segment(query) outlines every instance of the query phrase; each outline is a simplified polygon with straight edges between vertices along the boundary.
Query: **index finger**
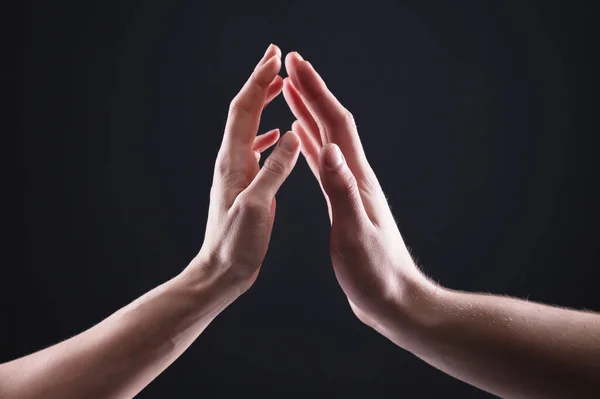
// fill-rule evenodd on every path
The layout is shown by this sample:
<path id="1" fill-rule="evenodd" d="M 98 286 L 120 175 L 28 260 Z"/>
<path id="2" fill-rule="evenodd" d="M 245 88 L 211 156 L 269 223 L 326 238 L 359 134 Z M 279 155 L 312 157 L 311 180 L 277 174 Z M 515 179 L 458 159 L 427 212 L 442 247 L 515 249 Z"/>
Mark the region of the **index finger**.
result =
<path id="1" fill-rule="evenodd" d="M 286 66 L 293 82 L 297 83 L 296 87 L 301 95 L 302 99 L 320 127 L 323 144 L 334 143 L 338 145 L 346 158 L 349 166 L 352 171 L 359 180 L 364 176 L 370 175 L 370 169 L 352 116 L 348 110 L 341 104 L 329 89 L 323 80 L 308 61 L 303 60 L 297 53 L 290 53 L 286 58 Z"/>
<path id="2" fill-rule="evenodd" d="M 281 65 L 281 54 L 277 47 L 273 46 L 268 50 L 238 94 L 234 98 L 230 104 L 228 119 L 225 128 L 224 143 L 245 145 L 251 146 L 253 140 L 257 133 L 261 114 L 268 92 L 268 88 L 280 71 Z M 263 58 L 270 56 L 266 61 Z"/>

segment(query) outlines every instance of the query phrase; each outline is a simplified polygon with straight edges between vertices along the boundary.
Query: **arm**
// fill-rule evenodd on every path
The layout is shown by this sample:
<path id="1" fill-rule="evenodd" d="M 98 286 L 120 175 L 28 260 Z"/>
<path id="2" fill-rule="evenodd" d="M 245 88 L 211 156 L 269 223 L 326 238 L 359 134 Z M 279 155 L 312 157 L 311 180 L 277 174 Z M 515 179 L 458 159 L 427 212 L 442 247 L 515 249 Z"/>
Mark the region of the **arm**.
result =
<path id="1" fill-rule="evenodd" d="M 275 46 L 270 46 L 248 81 L 231 103 L 223 140 L 216 162 L 205 238 L 200 252 L 180 274 L 146 294 L 90 329 L 72 338 L 28 356 L 0 365 L 0 397 L 9 399 L 48 398 L 132 398 L 155 378 L 183 352 L 218 314 L 252 285 L 256 278 L 268 246 L 275 213 L 275 194 L 291 171 L 298 157 L 300 141 L 292 131 L 284 136 L 260 169 L 258 163 L 260 153 L 275 143 L 279 137 L 277 129 L 256 137 L 262 108 L 282 91 L 282 79 L 278 75 L 281 65 L 281 51 Z"/>
<path id="2" fill-rule="evenodd" d="M 284 97 L 298 120 L 292 126 L 302 140 L 302 152 L 324 192 L 331 216 L 331 258 L 336 276 L 348 299 L 351 308 L 359 319 L 400 346 L 438 368 L 455 377 L 501 397 L 543 398 L 590 397 L 600 389 L 600 315 L 551 307 L 505 297 L 472 294 L 445 289 L 426 278 L 413 261 L 397 227 L 379 183 L 365 156 L 352 115 L 339 103 L 309 62 L 305 61 L 295 52 L 286 56 L 286 68 L 290 77 L 284 80 Z"/>
<path id="3" fill-rule="evenodd" d="M 600 391 L 600 315 L 596 313 L 571 310 L 501 296 L 469 293 L 443 289 L 429 298 L 424 295 L 422 308 L 425 309 L 426 318 L 407 309 L 399 302 L 396 306 L 396 313 L 390 313 L 389 324 L 381 327 L 381 332 L 387 337 L 432 365 L 449 374 L 473 385 L 503 397 L 548 398 L 596 397 Z M 414 326 L 396 322 L 402 319 L 402 314 L 415 321 Z"/>
<path id="4" fill-rule="evenodd" d="M 100 398 L 133 397 L 182 354 L 212 320 L 219 313 L 238 296 L 229 280 L 221 279 L 201 281 L 186 277 L 186 272 L 152 290 L 93 327 L 74 337 L 48 348 L 0 366 L 0 398 L 79 398 L 83 397 Z M 193 262 L 191 267 L 205 268 L 210 265 L 202 265 L 199 260 Z"/>

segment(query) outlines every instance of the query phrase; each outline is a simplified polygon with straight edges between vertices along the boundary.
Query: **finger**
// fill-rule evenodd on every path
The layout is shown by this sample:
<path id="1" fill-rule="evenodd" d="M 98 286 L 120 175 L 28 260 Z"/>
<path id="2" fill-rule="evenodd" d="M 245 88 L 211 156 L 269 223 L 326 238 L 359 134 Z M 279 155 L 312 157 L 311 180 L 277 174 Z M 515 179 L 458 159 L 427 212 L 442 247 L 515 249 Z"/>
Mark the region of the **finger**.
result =
<path id="1" fill-rule="evenodd" d="M 337 145 L 333 144 L 327 144 L 320 150 L 319 163 L 319 170 L 323 187 L 329 198 L 331 204 L 332 214 L 332 224 L 335 224 L 355 227 L 358 225 L 363 226 L 366 222 L 370 220 L 363 205 L 356 179 L 349 168 L 342 153 Z"/>
<path id="2" fill-rule="evenodd" d="M 285 88 L 291 93 L 288 93 L 290 108 L 295 115 L 298 114 L 296 117 L 302 121 L 310 133 L 311 133 L 318 137 L 322 145 L 328 143 L 328 142 L 323 125 L 320 125 L 320 121 L 316 119 L 314 111 L 298 89 L 301 85 L 298 81 L 298 64 L 305 59 L 297 52 L 295 51 L 288 54 L 285 58 L 285 68 L 289 76 L 288 81 L 289 87 Z M 306 123 L 305 119 L 310 119 L 313 123 Z"/>
<path id="3" fill-rule="evenodd" d="M 296 53 L 290 53 L 286 59 L 286 65 L 296 65 L 291 68 L 291 73 L 295 75 L 293 80 L 307 107 L 321 128 L 322 139 L 324 143 L 332 142 L 337 144 L 345 155 L 350 168 L 361 184 L 363 180 L 374 177 L 366 159 L 352 116 L 332 94 L 321 77 L 316 72 L 310 63 L 304 60 Z"/>
<path id="4" fill-rule="evenodd" d="M 272 145 L 276 143 L 279 138 L 280 132 L 279 134 L 279 129 L 274 129 L 256 137 L 253 144 L 253 149 L 254 153 L 257 163 L 259 162 L 261 157 L 261 153 L 272 146 Z"/>
<path id="5" fill-rule="evenodd" d="M 263 109 L 276 97 L 281 93 L 283 86 L 283 78 L 280 76 L 278 74 L 270 84 L 267 90 L 267 93 L 265 101 L 263 107 Z"/>
<path id="6" fill-rule="evenodd" d="M 313 138 L 307 133 L 300 122 L 296 120 L 292 125 L 292 131 L 297 134 L 300 140 L 301 144 L 301 152 L 305 158 L 311 170 L 317 179 L 320 180 L 319 171 L 318 161 L 318 157 L 319 151 L 321 146 L 317 144 Z"/>
<path id="7" fill-rule="evenodd" d="M 292 125 L 292 130 L 299 136 L 301 143 L 301 151 L 309 166 L 316 178 L 322 191 L 327 204 L 328 212 L 331 221 L 332 219 L 331 204 L 321 182 L 319 170 L 319 153 L 321 146 L 316 144 L 314 139 L 306 131 L 306 130 L 299 121 L 295 121 Z"/>
<path id="8" fill-rule="evenodd" d="M 299 88 L 299 84 L 297 80 L 297 64 L 303 60 L 302 56 L 297 52 L 294 51 L 287 54 L 285 58 L 285 66 L 287 73 L 289 77 L 296 89 Z"/>
<path id="9" fill-rule="evenodd" d="M 246 191 L 248 195 L 256 196 L 268 200 L 272 200 L 282 184 L 288 176 L 296 163 L 300 150 L 300 142 L 298 137 L 295 133 L 290 131 L 285 134 L 281 139 L 279 144 L 265 161 L 263 166 L 249 186 Z"/>
<path id="10" fill-rule="evenodd" d="M 257 69 L 268 61 L 272 56 L 277 55 L 278 55 L 280 59 L 282 56 L 281 50 L 275 44 L 271 43 L 268 47 L 263 56 L 255 68 L 255 70 Z"/>
<path id="11" fill-rule="evenodd" d="M 305 104 L 300 94 L 289 77 L 284 79 L 283 84 L 284 82 L 283 91 L 284 97 L 295 117 L 305 126 L 307 131 L 320 146 L 322 146 L 323 142 L 321 137 L 320 130 L 314 118 Z"/>
<path id="12" fill-rule="evenodd" d="M 244 147 L 251 144 L 257 132 L 261 114 L 266 98 L 269 85 L 273 82 L 281 67 L 281 61 L 278 55 L 273 55 L 269 60 L 255 70 L 240 91 L 232 101 L 230 105 L 229 114 L 225 129 L 224 143 L 231 146 L 240 146 Z"/>
<path id="13" fill-rule="evenodd" d="M 280 132 L 279 129 L 274 129 L 262 134 L 257 136 L 254 140 L 252 149 L 256 152 L 260 153 L 264 151 L 276 143 L 280 136 Z"/>

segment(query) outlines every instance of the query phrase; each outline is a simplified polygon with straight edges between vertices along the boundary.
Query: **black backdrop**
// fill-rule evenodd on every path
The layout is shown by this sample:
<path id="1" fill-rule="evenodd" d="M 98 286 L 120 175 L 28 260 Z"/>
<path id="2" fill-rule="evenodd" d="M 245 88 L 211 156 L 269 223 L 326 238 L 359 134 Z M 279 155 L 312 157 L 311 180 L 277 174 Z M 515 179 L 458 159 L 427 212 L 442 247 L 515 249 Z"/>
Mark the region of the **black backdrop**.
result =
<path id="1" fill-rule="evenodd" d="M 17 44 L 19 72 L 9 77 L 16 85 L 16 113 L 8 113 L 5 134 L 20 137 L 18 150 L 6 146 L 4 153 L 18 158 L 3 188 L 16 203 L 16 208 L 5 208 L 2 279 L 0 362 L 36 351 L 82 331 L 180 271 L 199 249 L 204 231 L 213 164 L 222 135 L 228 105 L 271 41 L 285 52 L 297 50 L 324 76 L 332 90 L 355 116 L 367 154 L 387 194 L 403 235 L 427 274 L 450 288 L 512 295 L 564 306 L 599 310 L 597 229 L 599 199 L 594 141 L 597 133 L 594 23 L 592 6 L 573 2 L 392 1 L 374 0 L 367 2 L 123 2 L 30 2 L 11 20 L 16 25 L 9 40 Z M 238 392 L 252 396 L 301 392 L 328 393 L 339 398 L 368 390 L 370 397 L 486 397 L 490 396 L 439 372 L 361 324 L 351 312 L 333 274 L 328 256 L 328 217 L 320 190 L 302 158 L 279 194 L 277 216 L 270 248 L 257 283 L 214 321 L 187 352 L 140 394 L 141 398 L 176 397 L 221 397 Z M 265 111 L 260 130 L 289 129 L 294 118 L 280 97 Z"/>

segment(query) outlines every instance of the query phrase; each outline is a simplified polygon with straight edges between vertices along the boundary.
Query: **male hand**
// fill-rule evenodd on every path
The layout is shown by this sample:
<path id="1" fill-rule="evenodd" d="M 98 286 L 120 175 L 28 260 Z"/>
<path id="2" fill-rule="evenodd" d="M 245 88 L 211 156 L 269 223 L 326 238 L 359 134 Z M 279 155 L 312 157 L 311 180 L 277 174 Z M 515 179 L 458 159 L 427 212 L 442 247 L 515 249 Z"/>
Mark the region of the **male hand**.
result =
<path id="1" fill-rule="evenodd" d="M 331 258 L 336 276 L 349 301 L 354 312 L 360 320 L 378 330 L 386 323 L 386 310 L 401 305 L 406 298 L 430 294 L 436 287 L 417 268 L 404 243 L 388 205 L 381 187 L 364 153 L 353 117 L 332 94 L 310 63 L 294 52 L 287 55 L 285 63 L 289 77 L 284 79 L 284 97 L 297 119 L 291 129 L 299 135 L 302 144 L 301 151 L 320 184 L 327 200 L 332 225 L 330 242 Z"/>
<path id="2" fill-rule="evenodd" d="M 238 294 L 249 288 L 255 280 L 267 250 L 275 214 L 275 195 L 295 165 L 299 154 L 300 142 L 298 137 L 291 131 L 284 135 L 261 169 L 258 163 L 261 152 L 273 145 L 279 139 L 279 130 L 274 130 L 256 137 L 263 108 L 282 91 L 283 80 L 278 74 L 281 68 L 281 50 L 275 46 L 271 45 L 244 86 L 231 103 L 223 140 L 216 160 L 207 225 L 204 242 L 196 259 L 185 272 L 200 277 L 202 281 L 215 279 L 225 283 L 219 286 L 226 289 L 233 288 Z"/>

